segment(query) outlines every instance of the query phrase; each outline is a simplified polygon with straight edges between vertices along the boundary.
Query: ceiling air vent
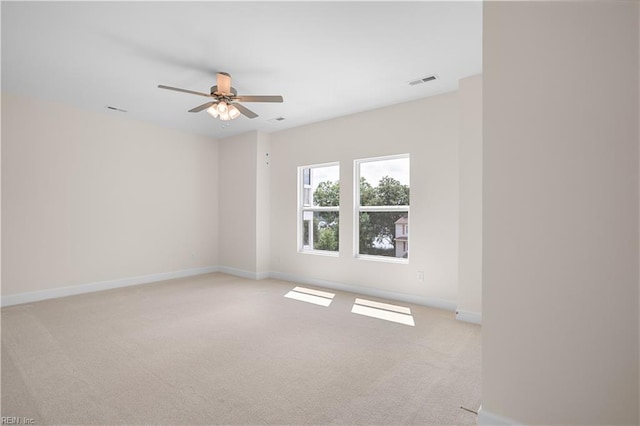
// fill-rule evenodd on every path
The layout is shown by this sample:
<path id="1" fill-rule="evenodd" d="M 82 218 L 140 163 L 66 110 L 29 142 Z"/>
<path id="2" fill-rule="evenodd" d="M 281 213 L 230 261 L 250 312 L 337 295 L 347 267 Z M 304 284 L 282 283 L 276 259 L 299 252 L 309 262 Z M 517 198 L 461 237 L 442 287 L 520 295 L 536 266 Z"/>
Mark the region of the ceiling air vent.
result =
<path id="1" fill-rule="evenodd" d="M 435 75 L 432 75 L 411 81 L 409 83 L 410 86 L 414 86 L 420 84 L 434 80 L 438 79 L 437 78 Z"/>
<path id="2" fill-rule="evenodd" d="M 279 117 L 275 118 L 267 120 L 269 122 L 275 123 L 284 121 L 286 119 L 283 117 Z"/>
<path id="3" fill-rule="evenodd" d="M 115 111 L 122 112 L 126 113 L 127 111 L 122 109 L 111 106 L 106 106 L 107 109 Z"/>

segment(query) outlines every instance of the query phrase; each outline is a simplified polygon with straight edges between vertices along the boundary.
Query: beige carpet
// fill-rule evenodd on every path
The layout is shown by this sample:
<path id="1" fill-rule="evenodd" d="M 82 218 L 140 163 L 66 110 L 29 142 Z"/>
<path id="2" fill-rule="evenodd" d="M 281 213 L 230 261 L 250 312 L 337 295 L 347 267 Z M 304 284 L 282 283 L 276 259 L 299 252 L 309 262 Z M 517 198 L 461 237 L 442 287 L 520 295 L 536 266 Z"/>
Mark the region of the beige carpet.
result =
<path id="1" fill-rule="evenodd" d="M 2 310 L 1 415 L 34 418 L 37 424 L 438 424 L 474 425 L 476 416 L 458 408 L 462 405 L 477 410 L 480 403 L 480 326 L 455 321 L 453 313 L 395 302 L 411 308 L 417 326 L 413 327 L 350 313 L 355 294 L 338 292 L 328 308 L 282 297 L 296 284 L 273 280 L 251 281 L 218 273 L 4 308 Z"/>

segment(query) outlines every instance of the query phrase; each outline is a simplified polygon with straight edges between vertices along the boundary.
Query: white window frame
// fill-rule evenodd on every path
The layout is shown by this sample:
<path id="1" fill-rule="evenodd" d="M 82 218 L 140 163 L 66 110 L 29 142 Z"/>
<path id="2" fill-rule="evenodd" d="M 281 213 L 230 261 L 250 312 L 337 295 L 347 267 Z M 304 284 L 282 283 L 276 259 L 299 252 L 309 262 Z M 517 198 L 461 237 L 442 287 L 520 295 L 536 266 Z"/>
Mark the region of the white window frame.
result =
<path id="1" fill-rule="evenodd" d="M 339 255 L 340 245 L 337 251 L 321 250 L 314 249 L 312 244 L 310 248 L 305 248 L 303 240 L 304 232 L 304 225 L 303 216 L 304 212 L 321 212 L 325 211 L 334 212 L 338 212 L 339 216 L 340 206 L 304 206 L 304 170 L 308 169 L 337 166 L 340 174 L 340 163 L 337 161 L 335 162 L 307 165 L 298 167 L 297 174 L 298 199 L 297 204 L 297 248 L 299 253 L 311 254 L 338 257 Z M 313 237 L 313 227 L 309 227 L 310 241 Z M 337 181 L 340 182 L 340 176 Z"/>
<path id="2" fill-rule="evenodd" d="M 407 230 L 411 219 L 410 209 L 410 205 L 400 206 L 360 206 L 360 165 L 365 163 L 405 158 L 410 159 L 410 153 L 400 154 L 354 160 L 354 175 L 353 222 L 354 229 L 353 236 L 353 254 L 356 259 L 376 261 L 393 263 L 408 264 L 410 256 L 410 249 L 406 258 L 400 258 L 385 256 L 362 254 L 359 253 L 360 237 L 359 217 L 361 212 L 407 212 L 408 217 Z M 407 241 L 407 249 L 409 249 L 409 241 Z M 412 165 L 409 165 L 410 170 Z"/>

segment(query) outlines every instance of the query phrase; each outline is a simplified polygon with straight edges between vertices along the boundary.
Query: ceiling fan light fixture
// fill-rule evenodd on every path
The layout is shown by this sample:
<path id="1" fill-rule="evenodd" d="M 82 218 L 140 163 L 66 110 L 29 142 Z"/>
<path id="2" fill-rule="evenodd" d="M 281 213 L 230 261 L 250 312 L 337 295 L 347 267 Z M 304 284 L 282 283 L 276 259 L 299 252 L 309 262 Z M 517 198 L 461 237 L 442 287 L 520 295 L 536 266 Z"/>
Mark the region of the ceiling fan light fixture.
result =
<path id="1" fill-rule="evenodd" d="M 217 104 L 213 103 L 215 104 L 212 105 L 206 110 L 208 114 L 210 114 L 213 118 L 217 118 L 220 115 L 217 109 Z"/>
<path id="2" fill-rule="evenodd" d="M 234 105 L 230 105 L 228 109 L 228 112 L 230 119 L 234 119 L 240 116 L 240 112 Z"/>
<path id="3" fill-rule="evenodd" d="M 241 115 L 240 111 L 234 106 L 222 101 L 221 102 L 212 104 L 206 111 L 214 118 L 218 118 L 222 121 L 229 121 L 235 119 Z"/>

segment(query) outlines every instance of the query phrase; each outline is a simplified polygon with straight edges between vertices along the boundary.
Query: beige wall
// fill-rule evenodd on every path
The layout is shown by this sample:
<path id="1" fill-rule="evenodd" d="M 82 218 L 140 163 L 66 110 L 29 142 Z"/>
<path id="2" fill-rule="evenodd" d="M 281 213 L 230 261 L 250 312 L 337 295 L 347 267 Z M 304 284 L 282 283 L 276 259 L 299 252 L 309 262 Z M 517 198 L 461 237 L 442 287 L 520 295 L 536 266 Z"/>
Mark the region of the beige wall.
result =
<path id="1" fill-rule="evenodd" d="M 460 206 L 459 225 L 458 308 L 459 316 L 470 315 L 479 317 L 482 310 L 482 302 L 481 298 L 482 288 L 482 76 L 474 76 L 460 80 L 459 91 L 460 106 L 459 173 L 459 199 Z"/>
<path id="2" fill-rule="evenodd" d="M 272 271 L 290 276 L 319 280 L 413 296 L 413 300 L 453 309 L 458 299 L 458 166 L 459 104 L 458 93 L 451 93 L 272 134 L 251 132 L 217 141 L 204 139 L 105 114 L 85 112 L 66 106 L 6 95 L 3 99 L 3 119 L 13 124 L 4 127 L 3 199 L 5 203 L 4 229 L 5 265 L 3 296 L 206 266 L 219 266 L 226 271 L 260 278 Z M 412 244 L 409 265 L 353 259 L 352 185 L 354 159 L 409 152 L 411 156 L 412 201 L 411 212 Z M 296 239 L 296 170 L 299 165 L 341 160 L 342 195 L 341 257 L 333 258 L 298 253 Z M 25 126 L 25 117 L 38 122 L 40 126 Z M 418 281 L 416 271 L 424 271 L 425 281 Z"/>
<path id="3" fill-rule="evenodd" d="M 270 159 L 271 155 L 270 142 L 270 135 L 260 132 L 255 133 L 257 147 L 256 150 L 256 201 L 256 272 L 260 278 L 269 274 L 271 257 L 270 254 L 270 201 L 271 197 L 270 192 Z"/>
<path id="4" fill-rule="evenodd" d="M 484 7 L 484 104 L 483 343 L 483 410 L 526 424 L 635 424 L 639 423 L 638 240 L 638 2 L 485 2 Z"/>
<path id="5" fill-rule="evenodd" d="M 338 284 L 357 289 L 381 291 L 418 302 L 453 309 L 461 298 L 458 286 L 458 198 L 458 150 L 460 122 L 466 115 L 470 122 L 464 129 L 466 140 L 465 178 L 467 183 L 465 201 L 475 209 L 466 215 L 467 237 L 464 242 L 471 271 L 466 273 L 469 279 L 463 288 L 465 308 L 479 319 L 481 310 L 480 249 L 481 229 L 481 194 L 472 192 L 480 190 L 481 134 L 481 78 L 477 76 L 461 84 L 462 95 L 457 92 L 269 134 L 252 132 L 220 140 L 220 170 L 222 178 L 220 189 L 220 264 L 224 271 L 261 279 L 271 272 L 277 276 L 325 285 Z M 357 159 L 410 152 L 412 197 L 411 216 L 411 254 L 409 264 L 367 261 L 353 258 L 353 161 Z M 296 236 L 297 166 L 340 161 L 342 186 L 341 203 L 340 257 L 298 253 Z M 425 281 L 418 281 L 416 271 L 425 271 Z M 464 102 L 464 115 L 459 108 L 459 102 Z"/>
<path id="6" fill-rule="evenodd" d="M 256 132 L 249 132 L 220 140 L 220 158 L 219 217 L 220 238 L 219 243 L 219 258 L 221 266 L 247 272 L 256 273 L 256 239 L 257 225 L 256 212 L 257 176 L 256 157 L 257 149 Z"/>
<path id="7" fill-rule="evenodd" d="M 122 116 L 83 111 L 60 104 L 2 94 L 2 296 L 214 265 L 218 263 L 217 241 L 218 235 L 217 217 L 218 149 L 216 141 L 130 120 Z"/>
<path id="8" fill-rule="evenodd" d="M 296 277 L 307 277 L 346 285 L 363 287 L 419 297 L 423 301 L 438 303 L 442 301 L 453 308 L 457 299 L 458 249 L 458 102 L 457 92 L 361 113 L 271 134 L 271 236 L 272 270 Z M 356 259 L 353 255 L 353 163 L 356 159 L 404 153 L 411 153 L 411 177 L 410 254 L 409 265 Z M 296 240 L 297 166 L 340 161 L 341 171 L 340 256 L 334 257 L 298 253 Z M 416 271 L 424 271 L 425 278 L 423 282 L 417 280 Z"/>
<path id="9" fill-rule="evenodd" d="M 264 278 L 269 274 L 270 259 L 270 139 L 268 134 L 254 131 L 223 139 L 220 143 L 220 166 L 221 176 L 219 205 L 220 217 L 220 239 L 218 243 L 220 254 L 220 265 L 223 271 L 253 278 Z"/>

